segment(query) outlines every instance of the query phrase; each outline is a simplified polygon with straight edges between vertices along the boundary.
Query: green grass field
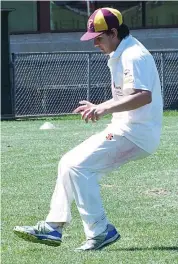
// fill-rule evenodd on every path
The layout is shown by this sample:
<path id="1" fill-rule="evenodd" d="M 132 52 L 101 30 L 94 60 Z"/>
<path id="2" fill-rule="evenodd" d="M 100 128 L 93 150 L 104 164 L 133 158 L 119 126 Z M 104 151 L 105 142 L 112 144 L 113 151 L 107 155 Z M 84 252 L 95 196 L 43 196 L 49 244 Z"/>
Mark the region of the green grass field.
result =
<path id="1" fill-rule="evenodd" d="M 122 238 L 116 243 L 100 251 L 95 252 L 77 253 L 73 251 L 85 238 L 80 218 L 74 203 L 72 208 L 73 218 L 71 225 L 66 229 L 61 247 L 55 248 L 43 245 L 29 243 L 20 239 L 13 234 L 12 230 L 15 225 L 32 225 L 45 218 L 48 212 L 50 200 L 55 184 L 58 161 L 63 154 L 94 133 L 103 129 L 110 119 L 106 118 L 95 124 L 85 124 L 77 117 L 65 117 L 49 119 L 58 129 L 52 130 L 40 130 L 39 127 L 44 123 L 45 119 L 18 121 L 1 121 L 1 132 L 2 173 L 1 182 L 2 189 L 1 236 L 2 245 L 1 249 L 3 264 L 78 264 L 104 264 L 119 263 L 128 264 L 162 264 L 167 263 L 174 264 L 178 263 L 178 112 L 166 112 L 164 116 L 163 129 L 160 147 L 155 154 L 146 159 L 127 164 L 118 171 L 111 173 L 101 181 L 101 191 L 108 218 L 118 229 Z"/>

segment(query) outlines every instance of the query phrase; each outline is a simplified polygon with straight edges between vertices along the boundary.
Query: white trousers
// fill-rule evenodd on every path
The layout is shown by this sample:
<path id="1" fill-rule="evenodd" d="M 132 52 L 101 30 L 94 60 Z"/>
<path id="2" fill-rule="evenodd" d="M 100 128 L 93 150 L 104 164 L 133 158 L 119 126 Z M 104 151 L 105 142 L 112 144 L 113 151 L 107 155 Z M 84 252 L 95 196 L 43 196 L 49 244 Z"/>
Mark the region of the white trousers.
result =
<path id="1" fill-rule="evenodd" d="M 92 136 L 73 149 L 63 156 L 59 163 L 58 170 L 58 176 L 55 189 L 53 194 L 49 213 L 46 220 L 48 222 L 63 222 L 70 223 L 71 219 L 71 204 L 74 198 L 83 223 L 84 229 L 87 238 L 91 238 L 96 236 L 103 232 L 106 228 L 108 223 L 103 207 L 100 194 L 99 179 L 106 173 L 113 170 L 130 161 L 143 158 L 150 154 L 141 149 L 123 136 L 115 135 L 111 134 L 107 140 L 108 133 L 107 129 L 99 133 Z"/>

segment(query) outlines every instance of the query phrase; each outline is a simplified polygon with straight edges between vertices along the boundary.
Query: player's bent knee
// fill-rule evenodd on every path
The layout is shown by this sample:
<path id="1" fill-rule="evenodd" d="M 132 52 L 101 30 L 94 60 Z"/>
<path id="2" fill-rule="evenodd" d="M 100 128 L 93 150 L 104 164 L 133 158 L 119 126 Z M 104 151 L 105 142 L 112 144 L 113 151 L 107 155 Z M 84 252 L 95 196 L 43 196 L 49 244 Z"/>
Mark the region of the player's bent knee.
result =
<path id="1" fill-rule="evenodd" d="M 58 171 L 59 175 L 62 174 L 64 174 L 68 171 L 74 167 L 74 164 L 68 154 L 68 153 L 64 155 L 59 162 L 58 167 Z"/>

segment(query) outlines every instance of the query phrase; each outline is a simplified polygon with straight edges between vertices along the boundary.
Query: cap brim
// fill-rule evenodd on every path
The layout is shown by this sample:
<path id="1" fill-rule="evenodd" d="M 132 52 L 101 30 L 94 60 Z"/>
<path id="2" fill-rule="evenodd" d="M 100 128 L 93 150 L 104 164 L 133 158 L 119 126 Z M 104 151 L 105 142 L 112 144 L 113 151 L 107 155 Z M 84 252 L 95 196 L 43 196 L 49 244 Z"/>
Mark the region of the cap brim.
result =
<path id="1" fill-rule="evenodd" d="M 79 39 L 82 41 L 86 41 L 94 39 L 99 36 L 103 34 L 103 32 L 95 32 L 89 33 L 91 32 L 87 32 Z"/>

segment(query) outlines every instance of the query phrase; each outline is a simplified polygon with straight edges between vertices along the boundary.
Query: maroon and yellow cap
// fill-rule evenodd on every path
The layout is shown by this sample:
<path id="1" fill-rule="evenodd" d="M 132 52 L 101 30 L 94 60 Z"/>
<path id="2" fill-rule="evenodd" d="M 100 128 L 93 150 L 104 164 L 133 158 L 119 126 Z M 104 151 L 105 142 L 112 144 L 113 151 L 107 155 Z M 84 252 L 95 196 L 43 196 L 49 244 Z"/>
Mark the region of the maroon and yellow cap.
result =
<path id="1" fill-rule="evenodd" d="M 102 34 L 104 32 L 113 28 L 118 28 L 123 22 L 121 13 L 116 9 L 105 7 L 107 8 L 102 8 L 98 9 L 89 17 L 87 27 L 87 32 L 81 37 L 81 41 L 85 41 L 93 39 L 98 36 Z"/>

